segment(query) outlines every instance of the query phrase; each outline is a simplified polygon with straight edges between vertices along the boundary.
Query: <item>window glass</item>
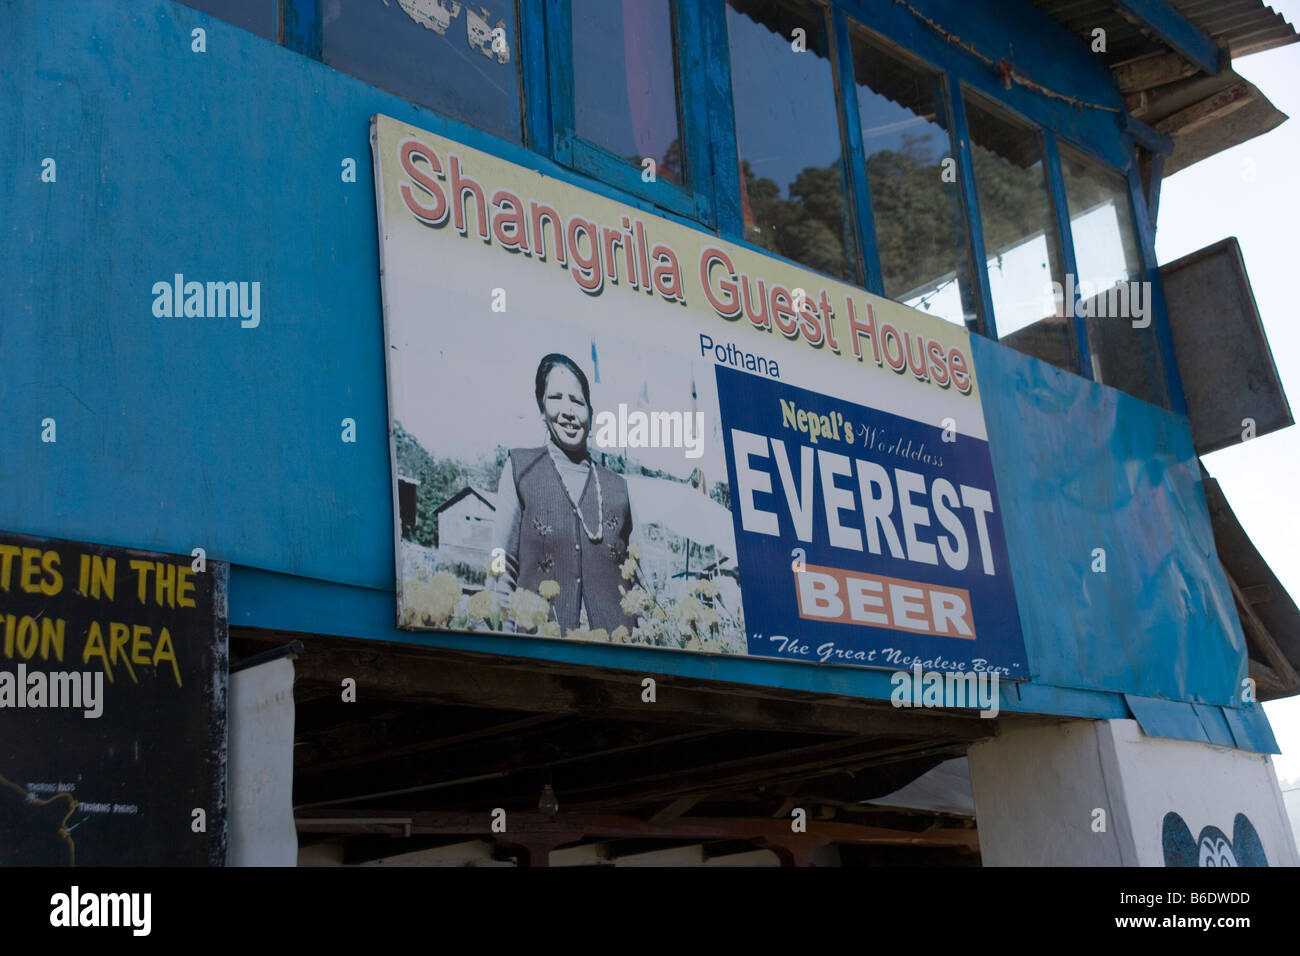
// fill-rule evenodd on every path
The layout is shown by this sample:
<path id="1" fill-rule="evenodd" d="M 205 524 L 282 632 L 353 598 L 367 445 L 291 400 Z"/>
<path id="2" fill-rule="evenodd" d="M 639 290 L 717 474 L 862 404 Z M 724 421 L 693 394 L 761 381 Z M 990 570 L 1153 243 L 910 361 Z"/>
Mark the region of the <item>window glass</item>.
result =
<path id="1" fill-rule="evenodd" d="M 1009 345 L 1072 371 L 1079 372 L 1073 326 L 1063 306 L 1063 271 L 1055 216 L 1051 202 L 1040 134 L 1036 128 L 1019 120 L 975 94 L 965 94 L 975 180 L 997 332 Z"/>
<path id="2" fill-rule="evenodd" d="M 322 60 L 334 68 L 430 108 L 443 115 L 517 143 L 521 141 L 521 118 L 517 20 L 514 0 L 478 0 L 473 4 L 411 0 L 321 0 L 322 30 Z"/>
<path id="3" fill-rule="evenodd" d="M 1094 163 L 1076 151 L 1063 145 L 1059 149 L 1069 211 L 1079 287 L 1084 298 L 1103 292 L 1122 282 L 1138 279 L 1141 271 L 1126 179 Z"/>
<path id="4" fill-rule="evenodd" d="M 885 296 L 959 324 L 975 327 L 977 311 L 964 207 L 957 174 L 942 76 L 857 28 L 852 36 L 855 81 L 876 243 L 883 275 Z"/>
<path id="5" fill-rule="evenodd" d="M 844 182 L 842 150 L 833 75 L 824 9 L 814 3 L 789 3 L 778 0 L 727 0 L 727 22 L 746 239 L 832 277 L 857 280 L 856 244 L 852 242 Z M 793 49 L 800 41 L 807 46 L 802 53 Z"/>
<path id="6" fill-rule="evenodd" d="M 1154 324 L 1150 320 L 1149 286 L 1140 280 L 1144 279 L 1126 179 L 1062 144 L 1060 156 L 1078 275 L 1075 281 L 1088 335 L 1095 379 L 1124 390 L 1154 404 L 1168 405 Z"/>
<path id="7" fill-rule="evenodd" d="M 673 38 L 672 5 L 668 0 L 571 0 L 575 135 L 628 160 L 639 167 L 646 158 L 655 160 L 657 176 L 680 184 L 683 180 L 678 103 L 679 84 Z"/>
<path id="8" fill-rule="evenodd" d="M 183 4 L 275 42 L 280 42 L 280 24 L 282 0 L 180 0 Z"/>

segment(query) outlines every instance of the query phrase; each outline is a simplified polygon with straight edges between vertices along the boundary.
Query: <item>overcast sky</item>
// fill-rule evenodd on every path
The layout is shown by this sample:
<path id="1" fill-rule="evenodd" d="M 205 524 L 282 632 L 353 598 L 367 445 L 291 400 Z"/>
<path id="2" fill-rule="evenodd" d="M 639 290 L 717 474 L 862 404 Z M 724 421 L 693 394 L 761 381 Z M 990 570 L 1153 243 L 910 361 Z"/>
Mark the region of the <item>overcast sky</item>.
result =
<path id="1" fill-rule="evenodd" d="M 1300 328 L 1293 289 L 1296 282 L 1300 201 L 1295 185 L 1296 164 L 1300 157 L 1300 118 L 1294 118 L 1272 131 L 1178 173 L 1163 183 L 1156 244 L 1159 261 L 1164 264 L 1231 235 L 1238 238 L 1269 343 L 1294 413 L 1300 406 Z M 1300 475 L 1300 425 L 1207 456 L 1204 464 L 1220 484 L 1237 518 L 1294 600 L 1300 600 Z M 1291 117 L 1300 117 L 1300 42 L 1233 61 L 1233 68 L 1261 90 L 1279 110 Z M 1274 759 L 1280 778 L 1300 786 L 1300 697 L 1264 705 L 1283 753 Z M 1300 20 L 1300 0 L 1277 0 L 1271 5 L 1293 24 Z"/>

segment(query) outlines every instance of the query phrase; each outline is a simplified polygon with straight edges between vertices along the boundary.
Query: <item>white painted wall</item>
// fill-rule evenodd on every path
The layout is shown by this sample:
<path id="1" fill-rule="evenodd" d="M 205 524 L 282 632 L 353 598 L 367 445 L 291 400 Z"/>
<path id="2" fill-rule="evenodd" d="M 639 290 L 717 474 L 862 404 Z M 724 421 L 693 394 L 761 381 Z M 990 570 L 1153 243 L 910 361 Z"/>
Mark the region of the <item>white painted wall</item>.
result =
<path id="1" fill-rule="evenodd" d="M 293 695 L 294 669 L 291 659 L 283 658 L 233 673 L 229 681 L 228 810 L 229 835 L 227 861 L 229 866 L 294 866 L 299 856 L 292 802 L 292 790 L 295 707 Z"/>
<path id="2" fill-rule="evenodd" d="M 1093 808 L 1109 808 L 1112 801 L 1102 769 L 1095 721 L 1069 721 L 1009 729 L 993 740 L 971 746 L 968 756 L 983 866 L 1061 865 L 1098 866 L 1132 865 L 1123 852 L 1123 841 L 1112 825 L 1103 834 L 1092 831 Z"/>
<path id="3" fill-rule="evenodd" d="M 1162 826 L 1165 815 L 1172 810 L 1182 817 L 1195 840 L 1206 827 L 1215 827 L 1232 840 L 1236 814 L 1246 814 L 1261 839 L 1270 866 L 1297 866 L 1296 847 L 1270 756 L 1195 742 L 1145 737 L 1135 721 L 1110 721 L 1102 732 L 1112 737 L 1132 825 L 1139 866 L 1163 866 Z"/>
<path id="4" fill-rule="evenodd" d="M 1010 729 L 994 739 L 971 747 L 969 761 L 984 865 L 1164 865 L 1163 825 L 1166 813 L 1180 814 L 1195 842 L 1207 827 L 1217 827 L 1231 842 L 1237 814 L 1245 814 L 1258 834 L 1270 866 L 1297 866 L 1296 846 L 1269 756 L 1201 743 L 1146 737 L 1135 721 L 1064 721 Z M 1105 810 L 1105 830 L 1096 827 L 1097 809 Z"/>

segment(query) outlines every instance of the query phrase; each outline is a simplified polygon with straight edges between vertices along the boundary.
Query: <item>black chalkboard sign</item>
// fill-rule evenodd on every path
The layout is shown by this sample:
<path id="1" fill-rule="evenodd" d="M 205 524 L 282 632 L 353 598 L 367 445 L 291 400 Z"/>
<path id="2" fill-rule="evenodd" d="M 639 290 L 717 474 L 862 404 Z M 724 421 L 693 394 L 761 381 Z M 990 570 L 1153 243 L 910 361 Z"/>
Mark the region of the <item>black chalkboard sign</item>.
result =
<path id="1" fill-rule="evenodd" d="M 226 565 L 197 558 L 0 533 L 0 865 L 222 865 L 226 857 L 225 797 L 227 650 Z"/>

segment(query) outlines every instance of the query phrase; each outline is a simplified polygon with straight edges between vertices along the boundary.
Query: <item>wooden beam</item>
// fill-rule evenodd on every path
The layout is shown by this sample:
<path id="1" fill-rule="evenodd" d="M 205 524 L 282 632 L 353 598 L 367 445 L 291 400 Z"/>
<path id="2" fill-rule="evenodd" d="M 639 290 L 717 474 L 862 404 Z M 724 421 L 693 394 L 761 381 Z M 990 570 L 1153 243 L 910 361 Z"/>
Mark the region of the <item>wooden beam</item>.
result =
<path id="1" fill-rule="evenodd" d="M 1126 19 L 1159 38 L 1175 52 L 1184 57 L 1208 75 L 1219 75 L 1228 57 L 1212 39 L 1165 0 L 1112 0 L 1113 5 Z"/>
<path id="2" fill-rule="evenodd" d="M 402 815 L 413 834 L 486 835 L 512 845 L 558 845 L 583 839 L 633 839 L 644 838 L 704 841 L 742 839 L 763 839 L 785 844 L 797 835 L 811 842 L 901 846 L 939 846 L 978 849 L 978 834 L 974 828 L 940 827 L 923 832 L 836 822 L 808 821 L 806 835 L 792 834 L 789 822 L 763 818 L 685 817 L 663 827 L 634 817 L 589 814 L 559 814 L 554 817 L 533 813 L 508 813 L 505 834 L 492 834 L 492 816 L 486 812 L 474 814 L 422 812 Z M 372 812 L 335 810 L 317 813 L 303 810 L 294 813 L 299 833 L 344 833 L 393 832 L 370 829 L 375 826 L 393 826 L 366 822 Z M 357 819 L 356 825 L 347 825 L 349 816 Z"/>
<path id="3" fill-rule="evenodd" d="M 1111 72 L 1121 92 L 1125 94 L 1147 90 L 1196 75 L 1199 70 L 1185 58 L 1177 53 L 1164 53 L 1128 61 L 1111 67 Z"/>
<path id="4" fill-rule="evenodd" d="M 1268 585 L 1252 585 L 1240 587 L 1241 593 L 1247 602 L 1252 606 L 1266 603 L 1275 599 L 1275 595 L 1273 589 Z"/>
<path id="5" fill-rule="evenodd" d="M 952 744 L 936 745 L 932 742 L 915 742 L 885 749 L 865 747 L 860 740 L 849 747 L 822 745 L 766 754 L 753 758 L 718 763 L 689 770 L 679 769 L 627 778 L 611 783 L 572 790 L 567 797 L 567 805 L 578 812 L 595 812 L 625 805 L 633 795 L 642 802 L 669 799 L 688 794 L 713 793 L 760 785 L 771 788 L 790 783 L 859 771 L 893 761 L 916 759 L 938 752 L 952 753 Z"/>
<path id="6" fill-rule="evenodd" d="M 1154 128 L 1161 133 L 1174 136 L 1190 132 L 1248 105 L 1255 99 L 1255 92 L 1250 84 L 1244 81 L 1226 88 L 1211 96 L 1174 113 L 1156 123 Z"/>
<path id="7" fill-rule="evenodd" d="M 302 807 L 360 803 L 378 798 L 468 787 L 488 780 L 499 781 L 497 801 L 510 805 L 512 796 L 520 796 L 510 788 L 524 784 L 509 784 L 506 779 L 512 777 L 517 781 L 531 774 L 595 759 L 674 745 L 686 741 L 717 735 L 718 731 L 710 729 L 674 734 L 664 732 L 665 728 L 655 728 L 656 736 L 646 736 L 642 727 L 629 727 L 606 723 L 591 726 L 579 752 L 566 754 L 564 747 L 552 741 L 538 741 L 527 735 L 512 735 L 500 746 L 491 748 L 481 745 L 475 749 L 476 760 L 450 763 L 439 780 L 428 781 L 429 769 L 423 761 L 404 760 L 400 763 L 372 768 L 364 776 L 364 790 L 353 775 L 311 780 L 306 772 L 299 774 L 294 784 Z M 347 796 L 338 796 L 341 788 Z M 340 788 L 340 779 L 347 785 Z"/>
<path id="8" fill-rule="evenodd" d="M 691 794 L 674 800 L 649 818 L 649 822 L 658 826 L 665 826 L 691 810 L 704 799 L 704 794 Z"/>
<path id="9" fill-rule="evenodd" d="M 1257 699 L 1261 701 L 1286 696 L 1293 692 L 1294 688 L 1288 688 L 1273 670 L 1266 665 L 1251 657 L 1248 661 L 1248 674 L 1255 682 Z"/>
<path id="10" fill-rule="evenodd" d="M 443 656 L 427 648 L 305 636 L 306 653 L 295 664 L 299 682 L 338 686 L 344 676 L 356 679 L 359 698 L 367 694 L 387 699 L 434 702 L 449 705 L 556 714 L 598 715 L 607 718 L 718 727 L 846 736 L 882 736 L 973 741 L 994 735 L 998 720 L 981 720 L 975 712 L 896 709 L 883 700 L 830 699 L 812 695 L 796 699 L 750 696 L 739 686 L 728 693 L 690 688 L 670 677 L 658 675 L 656 702 L 642 701 L 641 675 L 592 670 L 573 676 L 550 673 L 542 662 L 528 662 L 529 670 Z"/>
<path id="11" fill-rule="evenodd" d="M 1300 687 L 1300 677 L 1240 589 L 1232 574 L 1224 566 L 1223 571 L 1238 607 L 1244 628 L 1249 636 L 1264 655 L 1270 667 L 1277 675 L 1280 681 L 1293 690 Z"/>
<path id="12" fill-rule="evenodd" d="M 427 754 L 464 744 L 540 728 L 553 730 L 556 724 L 565 722 L 567 718 L 546 714 L 540 714 L 502 723 L 498 723 L 473 731 L 443 736 L 431 735 L 424 741 L 395 745 L 390 742 L 392 732 L 390 728 L 378 729 L 361 726 L 332 745 L 329 759 L 295 759 L 295 774 L 303 775 L 330 772 L 364 766 L 380 761 Z M 312 738 L 308 746 L 318 746 L 319 742 Z"/>

